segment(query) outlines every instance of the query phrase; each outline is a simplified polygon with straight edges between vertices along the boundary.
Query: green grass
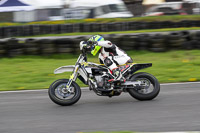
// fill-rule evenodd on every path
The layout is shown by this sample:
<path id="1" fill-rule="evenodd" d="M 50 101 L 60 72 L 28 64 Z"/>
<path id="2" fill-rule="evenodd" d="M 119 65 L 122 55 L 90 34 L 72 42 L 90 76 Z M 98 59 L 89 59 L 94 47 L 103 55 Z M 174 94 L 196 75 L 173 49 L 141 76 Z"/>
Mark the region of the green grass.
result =
<path id="1" fill-rule="evenodd" d="M 75 23 L 96 23 L 96 22 L 100 23 L 117 22 L 137 21 L 149 22 L 156 21 L 171 21 L 175 22 L 185 20 L 200 20 L 200 15 L 172 15 L 168 16 L 154 16 L 142 17 L 124 18 L 107 18 L 89 19 L 80 19 L 68 20 L 50 21 L 40 21 L 36 22 L 20 23 L 0 22 L 0 27 L 5 26 L 15 26 L 26 25 L 43 24 L 47 25 L 50 24 L 58 24 Z"/>
<path id="2" fill-rule="evenodd" d="M 171 28 L 155 29 L 147 29 L 143 30 L 127 31 L 122 31 L 106 32 L 76 32 L 70 33 L 54 34 L 46 34 L 42 35 L 28 36 L 23 37 L 24 38 L 37 37 L 43 37 L 58 36 L 69 36 L 84 35 L 93 35 L 98 34 L 102 35 L 107 34 L 121 34 L 136 33 L 143 33 L 158 32 L 168 32 L 177 31 L 192 30 L 200 30 L 200 27 L 193 27 L 189 28 Z M 22 37 L 16 37 L 18 38 L 22 38 Z"/>
<path id="3" fill-rule="evenodd" d="M 62 55 L 56 55 L 43 57 L 37 56 L 26 56 L 11 58 L 0 58 L 0 90 L 13 90 L 36 89 L 41 89 L 48 88 L 51 83 L 56 79 L 69 78 L 70 73 L 66 73 L 55 75 L 53 74 L 53 70 L 61 66 L 67 65 L 71 65 L 75 64 L 78 55 L 69 55 L 66 54 Z M 176 82 L 200 81 L 200 70 L 199 72 L 200 64 L 200 50 L 194 50 L 188 51 L 182 50 L 180 51 L 172 51 L 161 53 L 156 53 L 145 51 L 128 51 L 128 54 L 133 58 L 134 62 L 139 63 L 153 63 L 153 67 L 141 70 L 142 71 L 148 72 L 156 76 L 161 83 Z M 97 57 L 90 56 L 89 59 L 90 62 L 98 62 Z M 84 86 L 79 80 L 78 83 L 79 85 Z"/>

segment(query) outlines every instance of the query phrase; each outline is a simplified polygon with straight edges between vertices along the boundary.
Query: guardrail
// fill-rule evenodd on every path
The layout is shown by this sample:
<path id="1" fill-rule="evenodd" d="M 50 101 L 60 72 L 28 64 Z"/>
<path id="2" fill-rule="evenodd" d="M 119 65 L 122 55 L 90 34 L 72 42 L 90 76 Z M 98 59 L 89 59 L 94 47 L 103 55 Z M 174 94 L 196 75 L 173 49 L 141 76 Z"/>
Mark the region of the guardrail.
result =
<path id="1" fill-rule="evenodd" d="M 188 49 L 186 50 L 195 49 L 200 49 L 200 31 L 188 32 L 190 31 L 181 31 L 177 32 L 161 33 L 149 34 L 126 34 L 122 35 L 118 34 L 106 35 L 104 37 L 121 48 L 125 50 L 147 50 L 155 52 L 162 52 L 170 50 L 183 49 Z M 20 55 L 47 55 L 65 53 L 69 53 L 74 54 L 79 53 L 79 42 L 83 40 L 87 40 L 89 38 L 86 36 L 81 36 L 83 37 L 68 38 L 38 39 L 34 39 L 28 38 L 22 41 L 22 40 L 14 38 L 0 40 L 0 57 L 14 57 Z"/>
<path id="2" fill-rule="evenodd" d="M 175 22 L 168 21 L 150 22 L 137 22 L 133 21 L 129 22 L 122 22 L 102 23 L 82 23 L 68 24 L 64 24 L 44 25 L 32 25 L 14 26 L 0 27 L 0 38 L 14 37 L 19 36 L 17 37 L 24 36 L 30 36 L 34 35 L 51 34 L 67 33 L 78 32 L 101 32 L 120 31 L 136 30 L 147 29 L 151 29 L 170 28 L 189 27 L 200 27 L 200 20 L 183 20 L 185 21 Z"/>

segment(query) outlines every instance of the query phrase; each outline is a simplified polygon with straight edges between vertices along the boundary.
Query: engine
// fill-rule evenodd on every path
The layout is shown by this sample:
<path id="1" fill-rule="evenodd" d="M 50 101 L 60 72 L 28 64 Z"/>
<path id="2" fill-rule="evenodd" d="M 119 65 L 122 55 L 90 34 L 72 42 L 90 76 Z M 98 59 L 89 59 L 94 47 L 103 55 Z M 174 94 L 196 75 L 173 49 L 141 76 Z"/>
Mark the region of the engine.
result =
<path id="1" fill-rule="evenodd" d="M 105 90 L 110 90 L 111 89 L 111 85 L 108 81 L 108 77 L 107 76 L 97 75 L 95 77 L 98 89 L 103 91 L 103 90 L 107 91 Z"/>

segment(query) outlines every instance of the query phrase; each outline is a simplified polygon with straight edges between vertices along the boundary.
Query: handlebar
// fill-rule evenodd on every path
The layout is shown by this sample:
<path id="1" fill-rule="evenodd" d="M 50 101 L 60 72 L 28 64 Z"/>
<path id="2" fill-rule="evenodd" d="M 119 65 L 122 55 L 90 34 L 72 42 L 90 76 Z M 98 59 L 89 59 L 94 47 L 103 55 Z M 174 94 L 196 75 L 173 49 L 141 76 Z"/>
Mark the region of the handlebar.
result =
<path id="1" fill-rule="evenodd" d="M 96 42 L 98 41 L 87 41 L 87 45 L 92 46 L 98 43 Z"/>
<path id="2" fill-rule="evenodd" d="M 82 53 L 82 54 L 86 55 L 87 52 L 91 52 L 91 51 L 97 43 L 98 42 L 92 41 L 84 41 L 80 42 L 80 49 Z"/>

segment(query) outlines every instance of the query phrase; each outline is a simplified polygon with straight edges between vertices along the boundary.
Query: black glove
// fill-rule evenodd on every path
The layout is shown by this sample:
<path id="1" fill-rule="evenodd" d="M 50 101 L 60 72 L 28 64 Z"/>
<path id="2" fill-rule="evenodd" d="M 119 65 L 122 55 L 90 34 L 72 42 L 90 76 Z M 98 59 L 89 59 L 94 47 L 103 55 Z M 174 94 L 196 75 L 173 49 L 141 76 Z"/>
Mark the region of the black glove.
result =
<path id="1" fill-rule="evenodd" d="M 98 45 L 98 42 L 97 41 L 87 41 L 87 44 L 90 46 L 96 45 L 94 46 Z"/>

